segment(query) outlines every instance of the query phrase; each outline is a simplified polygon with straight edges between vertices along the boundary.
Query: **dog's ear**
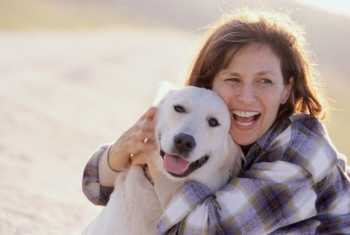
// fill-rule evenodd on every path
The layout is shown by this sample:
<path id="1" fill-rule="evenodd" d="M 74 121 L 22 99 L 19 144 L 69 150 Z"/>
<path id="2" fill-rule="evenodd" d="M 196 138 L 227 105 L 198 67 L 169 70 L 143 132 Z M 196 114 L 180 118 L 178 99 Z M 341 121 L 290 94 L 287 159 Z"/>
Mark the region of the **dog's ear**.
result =
<path id="1" fill-rule="evenodd" d="M 153 101 L 153 106 L 159 106 L 166 96 L 168 96 L 171 91 L 179 89 L 179 87 L 174 84 L 167 81 L 161 81 L 158 86 L 155 97 Z"/>
<path id="2" fill-rule="evenodd" d="M 244 155 L 239 145 L 238 145 L 233 141 L 231 136 L 229 135 L 228 135 L 225 148 L 225 157 L 226 161 L 224 162 L 228 161 L 227 164 L 232 164 L 231 172 L 231 176 L 237 176 L 241 169 L 242 159 L 244 159 Z"/>
<path id="3" fill-rule="evenodd" d="M 175 91 L 173 90 L 169 90 L 165 93 L 161 95 L 163 96 L 158 98 L 160 99 L 156 102 L 158 103 L 154 105 L 158 106 L 156 107 L 159 107 L 165 102 L 166 98 L 170 97 L 174 92 L 175 94 Z"/>
<path id="4" fill-rule="evenodd" d="M 155 117 L 156 123 L 158 123 L 159 117 L 159 116 L 163 116 L 161 114 L 163 109 L 161 108 L 165 102 L 167 97 L 171 96 L 175 91 L 173 90 L 168 90 L 166 94 L 164 94 L 162 98 L 158 101 L 157 100 L 157 104 L 153 104 L 156 105 L 158 109 L 157 110 L 156 116 Z"/>

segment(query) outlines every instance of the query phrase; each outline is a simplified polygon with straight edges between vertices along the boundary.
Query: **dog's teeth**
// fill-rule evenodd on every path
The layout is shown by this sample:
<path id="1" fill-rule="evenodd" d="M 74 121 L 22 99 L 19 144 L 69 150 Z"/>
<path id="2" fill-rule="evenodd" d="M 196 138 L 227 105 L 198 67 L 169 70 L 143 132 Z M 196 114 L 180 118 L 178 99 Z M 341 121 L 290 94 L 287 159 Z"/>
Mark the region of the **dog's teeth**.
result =
<path id="1" fill-rule="evenodd" d="M 241 117 L 252 117 L 259 114 L 259 112 L 253 112 L 237 111 L 233 111 L 233 114 L 238 116 Z"/>

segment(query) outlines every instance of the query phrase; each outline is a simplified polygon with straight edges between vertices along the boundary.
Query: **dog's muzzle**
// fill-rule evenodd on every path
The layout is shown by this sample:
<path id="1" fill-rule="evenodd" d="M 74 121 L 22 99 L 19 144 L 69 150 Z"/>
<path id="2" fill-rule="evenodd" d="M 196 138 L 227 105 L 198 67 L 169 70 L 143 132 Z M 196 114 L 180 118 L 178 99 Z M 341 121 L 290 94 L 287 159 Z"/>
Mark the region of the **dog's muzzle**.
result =
<path id="1" fill-rule="evenodd" d="M 190 152 L 195 148 L 196 144 L 195 140 L 193 137 L 193 136 L 183 133 L 178 133 L 174 138 L 174 151 L 182 156 L 187 157 Z"/>
<path id="2" fill-rule="evenodd" d="M 163 161 L 163 165 L 166 171 L 171 175 L 175 177 L 180 177 L 180 178 L 188 176 L 190 174 L 204 165 L 209 159 L 209 155 L 205 155 L 195 161 L 191 163 L 182 157 L 180 156 L 166 153 L 162 150 L 160 150 L 160 156 L 162 157 Z"/>

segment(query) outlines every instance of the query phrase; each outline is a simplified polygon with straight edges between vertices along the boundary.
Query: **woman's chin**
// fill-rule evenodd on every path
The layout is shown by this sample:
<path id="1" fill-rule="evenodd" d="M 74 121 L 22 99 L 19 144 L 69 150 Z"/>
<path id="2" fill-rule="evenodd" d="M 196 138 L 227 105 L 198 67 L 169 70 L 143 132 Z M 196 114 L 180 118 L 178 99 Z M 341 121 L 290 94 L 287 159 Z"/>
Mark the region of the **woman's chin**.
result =
<path id="1" fill-rule="evenodd" d="M 255 142 L 259 137 L 257 130 L 258 130 L 258 123 L 253 123 L 255 124 L 248 127 L 248 126 L 243 127 L 238 125 L 235 125 L 235 123 L 232 123 L 231 129 L 230 131 L 231 135 L 233 138 L 234 142 L 241 146 L 248 145 L 249 145 Z"/>

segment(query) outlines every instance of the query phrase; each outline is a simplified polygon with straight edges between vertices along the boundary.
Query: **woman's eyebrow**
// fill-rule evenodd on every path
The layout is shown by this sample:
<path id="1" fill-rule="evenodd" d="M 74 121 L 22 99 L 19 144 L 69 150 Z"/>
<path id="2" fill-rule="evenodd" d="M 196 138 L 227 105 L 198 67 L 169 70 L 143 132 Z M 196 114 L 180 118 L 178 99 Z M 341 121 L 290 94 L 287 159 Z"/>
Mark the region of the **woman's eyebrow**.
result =
<path id="1" fill-rule="evenodd" d="M 240 77 L 240 74 L 236 72 L 227 71 L 229 72 L 225 73 L 227 75 L 238 77 Z"/>
<path id="2" fill-rule="evenodd" d="M 255 74 L 257 76 L 264 76 L 269 75 L 273 76 L 276 74 L 272 71 L 268 70 L 262 70 L 264 71 L 260 71 Z M 236 77 L 241 77 L 241 74 L 237 72 L 228 71 L 224 71 L 222 74 L 222 75 Z"/>
<path id="3" fill-rule="evenodd" d="M 259 72 L 255 74 L 259 76 L 266 75 L 274 75 L 276 74 L 272 71 L 266 70 L 262 71 Z"/>

